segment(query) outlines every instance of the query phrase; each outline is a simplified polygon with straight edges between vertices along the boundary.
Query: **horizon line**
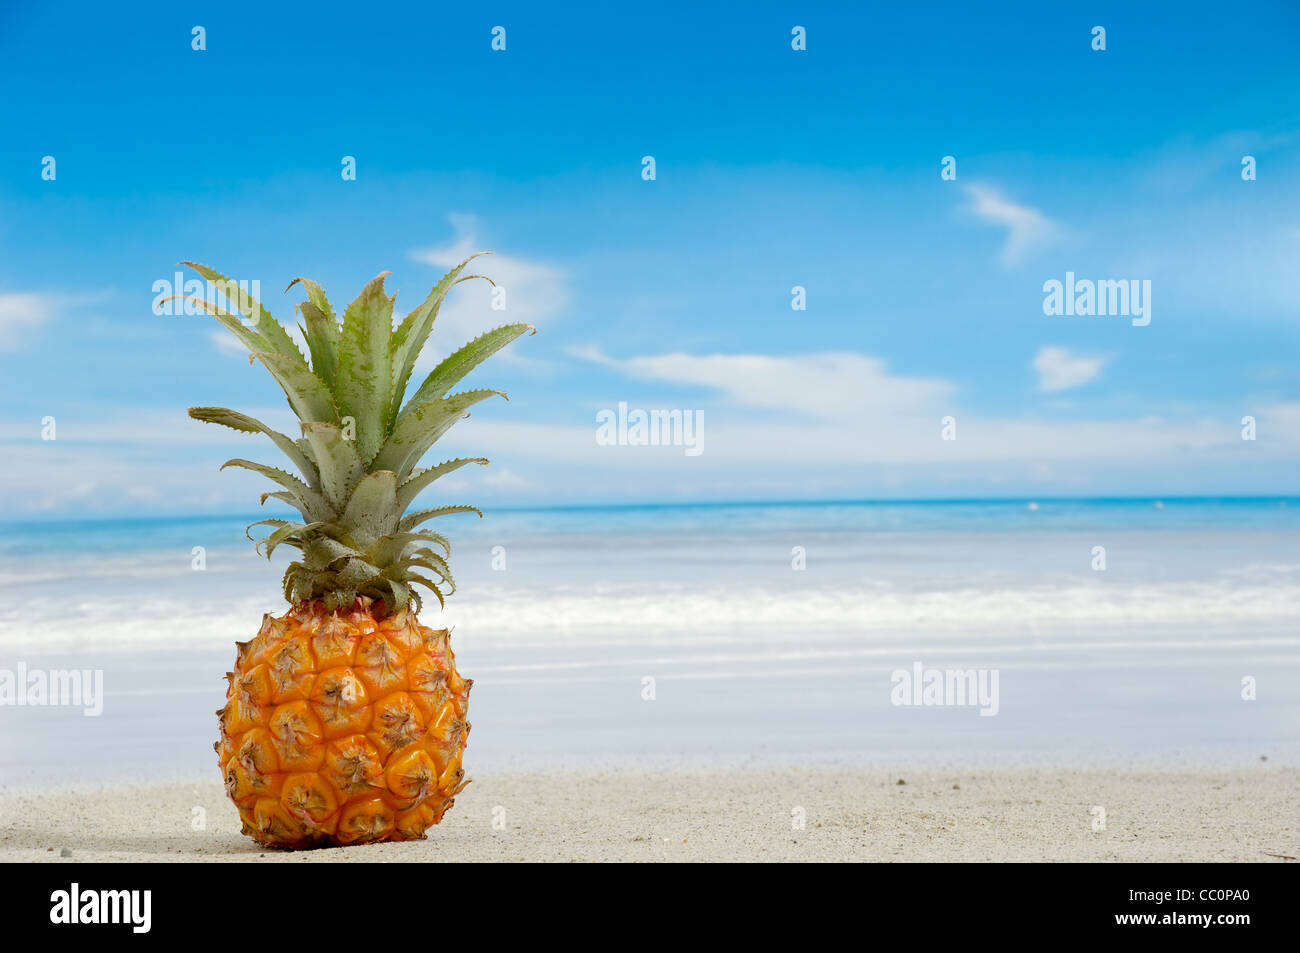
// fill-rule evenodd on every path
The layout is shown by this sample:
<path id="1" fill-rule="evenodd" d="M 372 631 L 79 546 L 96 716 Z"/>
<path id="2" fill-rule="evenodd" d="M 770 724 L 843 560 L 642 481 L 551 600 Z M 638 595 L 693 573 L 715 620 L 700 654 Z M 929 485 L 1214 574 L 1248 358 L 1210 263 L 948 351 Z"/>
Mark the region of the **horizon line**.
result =
<path id="1" fill-rule="evenodd" d="M 1283 494 L 1239 495 L 1196 494 L 1192 495 L 1089 496 L 929 497 L 907 498 L 862 498 L 693 501 L 675 502 L 628 502 L 518 505 L 497 507 L 484 511 L 504 513 L 726 508 L 853 506 L 1036 504 L 1105 503 L 1109 504 L 1239 502 L 1273 503 L 1300 502 L 1300 495 Z M 198 519 L 225 519 L 264 515 L 266 511 L 229 510 L 218 512 L 178 512 L 155 516 L 139 515 L 61 515 L 50 520 L 38 517 L 0 519 L 0 526 L 16 526 L 127 522 L 169 522 Z"/>

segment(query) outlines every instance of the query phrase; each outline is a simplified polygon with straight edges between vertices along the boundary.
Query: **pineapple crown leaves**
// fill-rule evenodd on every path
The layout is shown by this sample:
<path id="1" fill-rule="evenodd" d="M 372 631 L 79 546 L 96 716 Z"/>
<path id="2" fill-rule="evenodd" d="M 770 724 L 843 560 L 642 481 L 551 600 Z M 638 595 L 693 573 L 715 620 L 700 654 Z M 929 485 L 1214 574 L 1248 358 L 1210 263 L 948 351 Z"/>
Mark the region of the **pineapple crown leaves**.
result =
<path id="1" fill-rule="evenodd" d="M 326 519 L 331 512 L 329 505 L 321 494 L 286 471 L 240 458 L 234 458 L 223 463 L 220 469 L 234 466 L 262 474 L 282 486 L 294 505 L 306 518 L 319 520 Z"/>
<path id="2" fill-rule="evenodd" d="M 445 557 L 451 551 L 446 536 L 416 526 L 438 516 L 481 511 L 469 505 L 441 506 L 404 515 L 417 496 L 440 477 L 471 463 L 487 465 L 485 457 L 455 458 L 426 469 L 417 469 L 420 459 L 475 404 L 504 392 L 480 388 L 448 396 L 452 387 L 498 350 L 536 328 L 520 322 L 492 329 L 442 359 L 407 400 L 404 392 L 443 302 L 454 285 L 483 276 L 463 273 L 475 254 L 448 271 L 419 306 L 393 327 L 394 298 L 383 289 L 387 271 L 368 283 L 339 319 L 321 286 L 308 279 L 295 277 L 285 292 L 300 284 L 307 298 L 297 306 L 310 363 L 283 326 L 235 282 L 205 265 L 183 262 L 204 277 L 229 301 L 232 311 L 200 299 L 192 299 L 247 346 L 251 360 L 262 363 L 282 389 L 301 426 L 302 438 L 294 439 L 245 414 L 218 406 L 190 408 L 193 419 L 269 437 L 302 475 L 301 480 L 285 470 L 238 458 L 223 464 L 259 472 L 281 488 L 261 495 L 287 503 L 301 514 L 302 522 L 274 519 L 254 522 L 272 529 L 257 545 L 269 558 L 278 545 L 290 545 L 303 553 L 286 571 L 282 585 L 290 603 L 322 598 L 330 609 L 350 605 L 360 595 L 383 601 L 388 612 L 421 605 L 414 584 L 428 587 L 440 601 L 455 588 Z"/>
<path id="3" fill-rule="evenodd" d="M 493 396 L 500 396 L 508 400 L 504 392 L 484 389 L 461 392 L 448 398 L 430 401 L 400 415 L 391 434 L 373 462 L 375 469 L 391 469 L 404 481 L 409 477 L 416 464 L 435 442 L 461 418 L 467 416 L 469 407 Z"/>
<path id="4" fill-rule="evenodd" d="M 415 471 L 398 486 L 396 498 L 399 510 L 405 511 L 420 491 L 442 476 L 471 463 L 487 466 L 490 461 L 486 458 L 458 458 L 444 462 L 434 467 Z"/>
<path id="5" fill-rule="evenodd" d="M 251 417 L 229 409 L 212 407 L 198 407 L 189 409 L 189 416 L 197 420 L 218 424 L 243 432 L 252 433 L 260 432 L 270 437 L 279 449 L 294 462 L 302 474 L 309 482 L 317 480 L 317 470 L 315 465 L 298 446 L 288 437 L 271 429 L 261 422 Z M 312 487 L 318 490 L 319 486 Z"/>
<path id="6" fill-rule="evenodd" d="M 495 282 L 485 276 L 477 275 L 462 275 L 464 268 L 475 258 L 492 253 L 480 252 L 467 258 L 448 272 L 438 283 L 423 303 L 410 312 L 394 332 L 392 340 L 393 399 L 388 410 L 388 424 L 391 428 L 396 419 L 400 402 L 417 358 L 427 340 L 441 304 L 452 287 L 460 282 L 480 278 L 487 281 L 495 287 Z"/>
<path id="7" fill-rule="evenodd" d="M 261 336 L 274 351 L 301 364 L 304 359 L 296 344 L 280 324 L 266 311 L 264 307 L 233 280 L 200 263 L 185 261 L 180 263 L 197 272 L 231 302 L 242 316 L 250 322 Z"/>
<path id="8" fill-rule="evenodd" d="M 285 289 L 286 294 L 295 284 L 302 283 L 309 300 L 297 306 L 306 324 L 302 330 L 310 352 L 313 371 L 329 386 L 333 386 L 337 373 L 340 331 L 335 319 L 333 310 L 323 290 L 316 282 L 300 277 L 293 279 Z"/>
<path id="9" fill-rule="evenodd" d="M 467 505 L 451 505 L 416 511 L 406 515 L 400 521 L 398 529 L 403 532 L 410 531 L 420 524 L 430 519 L 445 515 L 474 512 L 482 519 L 483 514 L 478 508 Z"/>

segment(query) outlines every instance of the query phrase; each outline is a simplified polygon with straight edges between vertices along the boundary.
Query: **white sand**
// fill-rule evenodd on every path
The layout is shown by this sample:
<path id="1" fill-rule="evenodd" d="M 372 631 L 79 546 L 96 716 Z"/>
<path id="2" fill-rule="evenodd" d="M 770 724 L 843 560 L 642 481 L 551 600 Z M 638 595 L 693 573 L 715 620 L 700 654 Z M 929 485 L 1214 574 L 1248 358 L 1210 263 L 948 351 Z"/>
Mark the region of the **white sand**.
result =
<path id="1" fill-rule="evenodd" d="M 0 861 L 427 861 L 721 861 L 1271 861 L 1300 856 L 1300 769 L 1262 764 L 1246 769 L 1104 769 L 1063 772 L 1040 768 L 895 771 L 864 768 L 731 768 L 706 771 L 629 769 L 479 774 L 444 821 L 422 842 L 288 853 L 263 849 L 239 834 L 237 818 L 216 779 L 130 787 L 0 791 Z M 1094 807 L 1105 808 L 1105 830 L 1093 831 Z M 207 812 L 205 830 L 193 830 L 194 808 Z M 504 809 L 504 829 L 494 828 L 494 809 Z M 801 830 L 793 825 L 798 807 L 807 821 Z"/>

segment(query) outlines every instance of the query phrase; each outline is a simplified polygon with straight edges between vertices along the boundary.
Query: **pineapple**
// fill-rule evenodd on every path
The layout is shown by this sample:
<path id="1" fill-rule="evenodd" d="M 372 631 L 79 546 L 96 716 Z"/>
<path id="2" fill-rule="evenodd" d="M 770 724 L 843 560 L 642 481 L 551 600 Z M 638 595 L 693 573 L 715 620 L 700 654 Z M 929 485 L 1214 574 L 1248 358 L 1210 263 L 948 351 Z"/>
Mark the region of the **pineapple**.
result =
<path id="1" fill-rule="evenodd" d="M 238 315 L 210 302 L 192 299 L 234 334 L 281 386 L 301 424 L 302 437 L 294 440 L 237 411 L 211 407 L 190 408 L 191 418 L 269 437 L 302 475 L 239 458 L 224 463 L 270 477 L 280 489 L 263 494 L 299 511 L 302 520 L 264 519 L 251 525 L 270 527 L 256 547 L 268 557 L 282 544 L 301 552 L 282 577 L 289 610 L 278 618 L 267 613 L 255 638 L 238 644 L 215 745 L 227 792 L 239 811 L 245 834 L 268 846 L 295 848 L 416 839 L 440 820 L 466 782 L 461 762 L 470 726 L 465 717 L 471 681 L 458 674 L 447 631 L 420 625 L 421 586 L 443 602 L 454 589 L 446 537 L 422 525 L 442 515 L 480 511 L 460 504 L 406 512 L 416 496 L 441 476 L 484 458 L 454 459 L 420 470 L 419 460 L 471 406 L 500 392 L 472 389 L 448 397 L 449 390 L 479 363 L 533 327 L 515 323 L 491 330 L 440 361 L 409 399 L 403 399 L 412 370 L 447 292 L 457 283 L 480 276 L 462 274 L 472 257 L 451 270 L 395 329 L 383 274 L 370 281 L 338 321 L 321 287 L 299 278 L 307 299 L 299 306 L 310 365 L 285 329 L 236 283 L 204 266 L 185 261 L 234 305 Z"/>

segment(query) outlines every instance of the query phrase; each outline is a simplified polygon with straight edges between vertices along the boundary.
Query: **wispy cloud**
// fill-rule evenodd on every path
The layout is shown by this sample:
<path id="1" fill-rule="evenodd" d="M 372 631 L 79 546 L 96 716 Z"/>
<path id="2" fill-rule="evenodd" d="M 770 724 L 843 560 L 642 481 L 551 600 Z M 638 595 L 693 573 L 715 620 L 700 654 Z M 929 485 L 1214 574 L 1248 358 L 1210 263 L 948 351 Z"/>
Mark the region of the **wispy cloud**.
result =
<path id="1" fill-rule="evenodd" d="M 1053 393 L 1075 388 L 1090 382 L 1099 376 L 1108 359 L 1102 357 L 1078 355 L 1064 348 L 1044 345 L 1035 355 L 1032 365 L 1038 376 L 1039 389 L 1044 392 Z"/>
<path id="2" fill-rule="evenodd" d="M 789 356 L 754 354 L 693 355 L 682 352 L 615 360 L 594 347 L 572 350 L 574 356 L 614 368 L 630 377 L 693 386 L 721 392 L 727 401 L 739 406 L 782 412 L 794 412 L 825 419 L 837 419 L 866 410 L 888 413 L 901 409 L 940 404 L 956 390 L 950 382 L 941 379 L 908 377 L 889 373 L 883 359 L 852 352 L 834 352 Z"/>
<path id="3" fill-rule="evenodd" d="M 209 332 L 208 337 L 220 352 L 229 356 L 238 357 L 247 357 L 249 353 L 248 348 L 228 331 L 222 330 Z"/>
<path id="4" fill-rule="evenodd" d="M 219 425 L 200 422 L 188 417 L 185 403 L 166 406 L 160 404 L 149 407 L 117 406 L 70 409 L 57 417 L 57 440 L 50 442 L 50 446 L 157 448 L 210 446 L 215 447 L 246 446 L 253 453 L 267 448 L 273 454 L 277 452 L 267 438 L 257 434 L 246 434 Z M 36 419 L 0 417 L 0 443 L 47 445 L 40 439 L 41 427 Z M 243 406 L 243 411 L 286 433 L 298 433 L 296 419 L 287 406 Z"/>
<path id="5" fill-rule="evenodd" d="M 988 465 L 1028 466 L 1067 461 L 1099 471 L 1138 460 L 1186 466 L 1190 460 L 1225 462 L 1242 442 L 1235 426 L 1218 417 L 1160 413 L 1152 407 L 1132 418 L 1061 419 L 1051 414 L 1005 416 L 979 413 L 951 380 L 893 374 L 879 357 L 853 352 L 797 356 L 661 354 L 615 359 L 589 346 L 570 353 L 615 370 L 629 378 L 691 387 L 691 392 L 656 393 L 657 406 L 703 408 L 710 423 L 708 452 L 693 466 L 729 473 L 740 482 L 758 474 L 797 470 L 827 475 L 821 468 L 943 464 L 945 476 L 982 480 Z M 480 422 L 472 445 L 490 454 L 561 459 L 595 474 L 600 468 L 659 466 L 675 473 L 683 465 L 678 457 L 612 453 L 594 444 L 591 428 L 536 426 L 493 420 Z M 1060 391 L 1096 379 L 1109 358 L 1076 355 L 1063 348 L 1044 348 L 1034 362 L 1045 390 Z M 1263 459 L 1295 458 L 1296 450 L 1279 436 L 1296 428 L 1300 415 L 1290 405 L 1260 406 L 1259 419 L 1268 421 L 1269 443 L 1252 450 Z M 954 416 L 959 440 L 941 440 L 942 417 Z"/>
<path id="6" fill-rule="evenodd" d="M 576 408 L 563 425 L 483 415 L 454 428 L 438 445 L 441 456 L 488 455 L 493 467 L 439 483 L 440 489 L 466 498 L 447 502 L 528 497 L 545 500 L 609 497 L 612 488 L 653 497 L 688 497 L 713 493 L 737 498 L 798 488 L 851 493 L 866 487 L 898 489 L 920 478 L 927 493 L 951 480 L 997 489 L 1007 481 L 1048 472 L 1051 480 L 1072 480 L 1083 486 L 1109 472 L 1124 472 L 1141 463 L 1189 468 L 1234 465 L 1243 448 L 1235 417 L 1144 414 L 1126 419 L 1061 419 L 1046 415 L 1009 417 L 978 414 L 946 396 L 951 385 L 910 392 L 919 403 L 908 408 L 891 402 L 869 411 L 856 399 L 795 402 L 803 417 L 776 412 L 762 394 L 733 388 L 678 404 L 707 409 L 707 452 L 698 458 L 686 458 L 675 448 L 598 446 L 593 411 Z M 9 463 L 0 513 L 141 509 L 155 497 L 169 509 L 216 508 L 245 511 L 268 486 L 260 476 L 231 469 L 218 475 L 215 468 L 228 456 L 244 456 L 273 463 L 277 455 L 266 438 L 193 422 L 178 405 L 169 410 L 112 410 L 90 417 L 60 416 L 57 441 L 43 442 L 33 420 L 0 419 L 0 452 Z M 1259 465 L 1292 465 L 1300 445 L 1300 401 L 1245 407 L 1258 421 L 1260 440 L 1247 448 Z M 287 408 L 244 408 L 285 433 L 295 432 Z M 941 416 L 956 416 L 958 440 L 941 440 Z M 842 388 L 848 379 L 837 375 L 828 386 Z M 678 367 L 667 384 L 686 374 Z"/>
<path id="7" fill-rule="evenodd" d="M 57 295 L 33 292 L 0 292 L 0 351 L 16 350 L 27 340 L 35 329 L 53 320 L 62 308 L 67 305 L 67 300 Z"/>
<path id="8" fill-rule="evenodd" d="M 1039 460 L 1084 461 L 1101 466 L 1137 458 L 1186 462 L 1190 453 L 1216 459 L 1241 444 L 1236 429 L 1215 418 L 1149 413 L 1126 419 L 1054 419 L 1049 416 L 994 416 L 973 410 L 950 380 L 892 374 L 878 357 L 852 352 L 798 356 L 664 354 L 615 359 L 590 346 L 571 353 L 634 378 L 698 387 L 717 393 L 664 396 L 678 405 L 713 407 L 719 395 L 729 408 L 725 423 L 711 423 L 707 465 L 747 467 L 757 463 L 773 469 L 796 467 L 812 459 L 822 465 L 943 464 L 975 467 L 990 463 L 1032 463 Z M 587 431 L 577 430 L 571 436 L 551 427 L 536 429 L 503 421 L 483 421 L 475 436 L 498 452 L 558 454 L 572 460 L 602 460 Z M 1062 348 L 1044 348 L 1034 360 L 1046 390 L 1064 390 L 1097 378 L 1109 358 L 1079 355 Z M 1257 412 L 1275 434 L 1294 430 L 1300 417 L 1291 405 L 1266 405 Z M 1271 458 L 1296 455 L 1283 439 L 1273 439 L 1258 452 Z M 941 440 L 941 417 L 955 416 L 960 440 Z M 621 461 L 604 454 L 606 465 L 645 461 L 630 453 Z M 665 456 L 664 465 L 678 466 L 676 459 Z M 790 420 L 792 410 L 804 420 Z"/>
<path id="9" fill-rule="evenodd" d="M 1143 191 L 1155 190 L 1177 196 L 1180 201 L 1186 202 L 1188 189 L 1211 186 L 1225 177 L 1238 178 L 1241 170 L 1241 160 L 1244 156 L 1271 157 L 1295 145 L 1300 138 L 1300 131 L 1290 127 L 1285 122 L 1269 127 L 1231 130 L 1208 135 L 1185 134 L 1169 142 L 1163 143 L 1146 156 L 1143 168 L 1136 178 Z"/>
<path id="10" fill-rule="evenodd" d="M 504 323 L 523 322 L 539 326 L 560 313 L 569 301 L 567 277 L 563 271 L 549 264 L 488 249 L 480 237 L 477 218 L 472 215 L 455 214 L 447 216 L 457 236 L 446 245 L 412 251 L 411 258 L 445 272 L 476 252 L 492 250 L 494 254 L 476 259 L 466 273 L 481 273 L 492 279 L 504 294 L 504 310 L 493 309 L 493 288 L 485 282 L 472 282 L 461 285 L 449 296 L 438 314 L 438 332 L 431 344 L 453 348 L 493 327 Z M 432 350 L 417 364 L 417 368 L 437 358 L 437 350 Z"/>
<path id="11" fill-rule="evenodd" d="M 1002 264 L 1009 267 L 1020 263 L 1028 253 L 1057 241 L 1063 233 L 1063 229 L 1036 208 L 1015 203 L 994 187 L 980 184 L 972 184 L 964 187 L 969 200 L 968 209 L 981 220 L 1007 229 L 1007 235 L 999 256 Z"/>
<path id="12" fill-rule="evenodd" d="M 483 480 L 486 485 L 495 489 L 509 490 L 526 488 L 531 485 L 531 482 L 508 468 L 503 468 L 490 472 L 484 476 Z"/>

